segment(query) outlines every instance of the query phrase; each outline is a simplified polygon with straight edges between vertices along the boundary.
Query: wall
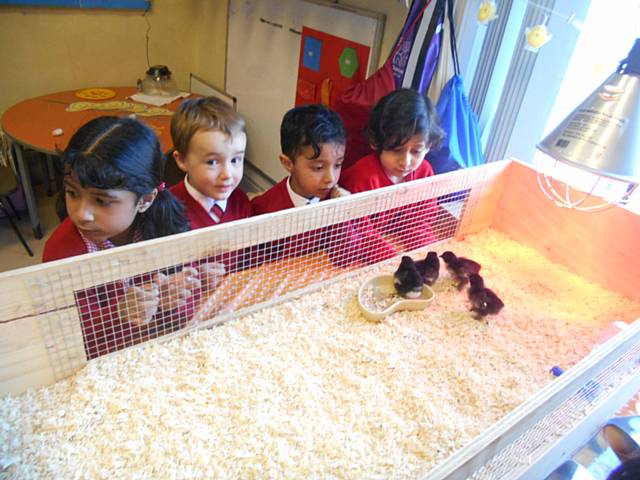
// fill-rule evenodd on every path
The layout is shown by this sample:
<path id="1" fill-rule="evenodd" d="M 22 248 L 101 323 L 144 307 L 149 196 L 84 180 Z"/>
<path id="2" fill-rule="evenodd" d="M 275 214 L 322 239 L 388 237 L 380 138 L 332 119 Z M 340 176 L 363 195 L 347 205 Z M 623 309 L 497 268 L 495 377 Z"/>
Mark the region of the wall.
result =
<path id="1" fill-rule="evenodd" d="M 197 7 L 197 17 L 193 23 L 194 40 L 194 60 L 192 72 L 219 89 L 224 89 L 225 79 L 227 24 L 227 0 L 194 0 Z"/>
<path id="2" fill-rule="evenodd" d="M 135 85 L 136 79 L 142 76 L 147 67 L 145 48 L 147 24 L 141 11 L 85 10 L 56 8 L 0 7 L 0 63 L 3 67 L 3 73 L 0 77 L 0 113 L 22 99 L 57 91 L 94 86 L 114 86 Z M 226 0 L 153 0 L 152 10 L 147 14 L 150 25 L 149 58 L 151 64 L 168 64 L 174 74 L 179 88 L 187 89 L 189 72 L 195 72 L 216 86 L 224 86 L 224 52 L 226 40 L 226 26 L 227 4 Z"/>
<path id="3" fill-rule="evenodd" d="M 375 11 L 386 15 L 385 26 L 381 49 L 380 60 L 380 65 L 386 60 L 403 25 L 408 11 L 403 2 L 398 0 L 342 0 L 337 2 L 345 5 L 349 5 L 366 10 Z"/>
<path id="4" fill-rule="evenodd" d="M 93 86 L 115 86 L 134 85 L 146 70 L 145 35 L 147 25 L 141 11 L 88 10 L 18 7 L 2 6 L 0 10 L 0 63 L 3 67 L 3 73 L 0 77 L 0 114 L 15 103 L 27 98 L 57 91 Z M 220 89 L 225 83 L 227 0 L 153 0 L 153 6 L 147 17 L 151 26 L 149 48 L 150 64 L 169 64 L 179 88 L 186 89 L 188 85 L 188 76 L 191 71 Z M 401 2 L 394 0 L 345 0 L 341 3 L 381 12 L 387 15 L 380 59 L 382 63 L 386 59 L 403 24 L 407 11 Z"/>

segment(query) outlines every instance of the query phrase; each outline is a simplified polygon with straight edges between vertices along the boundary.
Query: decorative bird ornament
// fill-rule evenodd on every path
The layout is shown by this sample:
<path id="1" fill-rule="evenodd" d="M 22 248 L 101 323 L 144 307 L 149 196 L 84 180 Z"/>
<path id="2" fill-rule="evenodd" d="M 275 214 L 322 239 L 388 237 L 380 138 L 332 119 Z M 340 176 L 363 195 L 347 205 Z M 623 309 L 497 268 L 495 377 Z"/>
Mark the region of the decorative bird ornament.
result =
<path id="1" fill-rule="evenodd" d="M 543 46 L 550 41 L 553 35 L 549 34 L 549 33 L 545 24 L 540 24 L 526 29 L 525 32 L 527 43 L 524 49 L 534 52 L 538 52 L 539 48 Z"/>
<path id="2" fill-rule="evenodd" d="M 484 0 L 481 4 L 477 14 L 477 19 L 478 23 L 482 25 L 486 25 L 493 20 L 497 18 L 496 11 L 496 3 L 492 0 Z"/>

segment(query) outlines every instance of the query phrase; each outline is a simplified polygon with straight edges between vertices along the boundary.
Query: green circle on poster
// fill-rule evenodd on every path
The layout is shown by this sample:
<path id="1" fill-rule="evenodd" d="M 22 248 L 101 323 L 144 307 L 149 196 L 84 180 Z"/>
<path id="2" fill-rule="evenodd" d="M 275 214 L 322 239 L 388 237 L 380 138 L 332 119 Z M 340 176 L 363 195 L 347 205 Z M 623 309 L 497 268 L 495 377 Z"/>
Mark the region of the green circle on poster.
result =
<path id="1" fill-rule="evenodd" d="M 342 76 L 348 78 L 352 78 L 359 68 L 359 64 L 357 54 L 354 48 L 350 47 L 346 47 L 341 54 L 339 60 L 339 64 L 340 72 Z"/>

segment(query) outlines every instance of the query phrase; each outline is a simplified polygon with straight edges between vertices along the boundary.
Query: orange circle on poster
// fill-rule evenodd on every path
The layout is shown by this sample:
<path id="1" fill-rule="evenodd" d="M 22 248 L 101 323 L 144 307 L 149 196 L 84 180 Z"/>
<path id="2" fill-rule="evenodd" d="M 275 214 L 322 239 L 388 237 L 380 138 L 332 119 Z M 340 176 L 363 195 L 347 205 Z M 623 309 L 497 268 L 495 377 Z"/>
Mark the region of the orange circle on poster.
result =
<path id="1" fill-rule="evenodd" d="M 75 92 L 75 96 L 82 99 L 89 100 L 103 100 L 115 97 L 116 92 L 110 89 L 102 88 L 91 88 L 80 90 Z"/>

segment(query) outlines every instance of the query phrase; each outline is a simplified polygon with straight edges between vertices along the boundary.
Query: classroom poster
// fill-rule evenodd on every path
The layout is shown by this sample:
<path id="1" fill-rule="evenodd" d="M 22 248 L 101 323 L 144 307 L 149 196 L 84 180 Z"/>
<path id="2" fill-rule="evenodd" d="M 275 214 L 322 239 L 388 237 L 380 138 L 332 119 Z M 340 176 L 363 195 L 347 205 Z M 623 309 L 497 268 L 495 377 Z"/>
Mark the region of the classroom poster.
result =
<path id="1" fill-rule="evenodd" d="M 320 103 L 333 107 L 336 98 L 348 87 L 364 80 L 367 71 L 370 51 L 369 47 L 349 40 L 305 27 L 302 28 L 295 106 L 313 103 Z"/>

